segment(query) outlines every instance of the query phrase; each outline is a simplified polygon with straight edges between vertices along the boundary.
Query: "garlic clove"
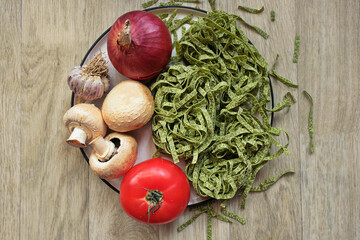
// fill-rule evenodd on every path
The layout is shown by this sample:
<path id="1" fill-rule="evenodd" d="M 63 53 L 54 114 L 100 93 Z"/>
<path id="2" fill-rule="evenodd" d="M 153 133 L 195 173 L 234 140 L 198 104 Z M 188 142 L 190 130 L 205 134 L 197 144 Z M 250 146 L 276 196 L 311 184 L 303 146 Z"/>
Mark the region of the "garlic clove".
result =
<path id="1" fill-rule="evenodd" d="M 107 77 L 101 77 L 102 82 L 104 86 L 104 92 L 108 92 L 110 89 L 110 79 Z"/>
<path id="2" fill-rule="evenodd" d="M 100 77 L 96 77 L 93 83 L 92 88 L 92 95 L 97 99 L 102 97 L 104 92 L 104 85 Z"/>
<path id="3" fill-rule="evenodd" d="M 104 92 L 104 86 L 102 82 L 100 77 L 95 76 L 91 76 L 87 78 L 84 84 L 81 95 L 87 100 L 94 100 L 102 97 L 102 96 Z"/>
<path id="4" fill-rule="evenodd" d="M 67 82 L 69 87 L 73 92 L 75 88 L 76 88 L 79 83 L 80 80 L 79 80 L 81 73 L 81 67 L 79 66 L 75 66 L 71 71 L 68 77 Z"/>

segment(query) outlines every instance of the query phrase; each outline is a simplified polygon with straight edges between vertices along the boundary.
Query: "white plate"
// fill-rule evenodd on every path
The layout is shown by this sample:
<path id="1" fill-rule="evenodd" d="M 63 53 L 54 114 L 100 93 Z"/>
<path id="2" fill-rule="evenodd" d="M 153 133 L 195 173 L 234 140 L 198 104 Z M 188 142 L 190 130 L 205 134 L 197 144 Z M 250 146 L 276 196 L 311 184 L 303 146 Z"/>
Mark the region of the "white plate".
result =
<path id="1" fill-rule="evenodd" d="M 85 64 L 101 51 L 107 63 L 109 69 L 108 73 L 110 80 L 110 87 L 113 87 L 123 80 L 128 79 L 121 75 L 113 66 L 108 58 L 107 49 L 107 39 L 110 28 L 108 28 L 93 44 L 83 59 L 81 65 Z M 150 122 L 141 128 L 127 133 L 133 136 L 136 140 L 138 144 L 138 156 L 135 165 L 146 160 L 150 159 L 156 150 L 155 146 L 152 139 L 152 133 L 151 124 Z M 146 10 L 155 14 L 171 13 L 177 8 L 177 15 L 175 19 L 183 18 L 189 14 L 193 14 L 195 19 L 198 17 L 206 17 L 206 11 L 195 8 L 178 6 L 179 7 L 159 7 L 147 9 Z M 198 195 L 191 185 L 191 193 L 189 205 L 191 205 L 205 201 L 207 199 Z M 108 180 L 102 179 L 105 183 L 115 191 L 119 192 L 122 176 L 121 178 Z M 87 163 L 91 152 L 91 148 L 80 149 Z M 104 96 L 102 98 L 91 102 L 101 109 Z M 178 166 L 184 169 L 186 163 L 181 160 Z M 77 100 L 73 93 L 71 105 L 72 107 Z M 172 161 L 171 157 L 165 156 L 160 156 L 163 158 Z M 178 36 L 180 40 L 181 35 L 181 30 L 178 30 Z M 173 56 L 175 53 L 175 48 L 173 51 Z M 184 26 L 188 27 L 190 26 L 186 25 Z"/>

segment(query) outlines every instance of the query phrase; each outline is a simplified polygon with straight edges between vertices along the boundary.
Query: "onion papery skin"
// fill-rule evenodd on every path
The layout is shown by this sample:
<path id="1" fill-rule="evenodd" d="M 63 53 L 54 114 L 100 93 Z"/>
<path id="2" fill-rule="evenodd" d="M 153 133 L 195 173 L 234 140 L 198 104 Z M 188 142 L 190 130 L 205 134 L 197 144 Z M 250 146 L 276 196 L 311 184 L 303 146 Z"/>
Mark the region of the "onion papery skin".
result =
<path id="1" fill-rule="evenodd" d="M 109 59 L 117 71 L 128 78 L 136 80 L 146 80 L 151 79 L 158 75 L 166 66 L 170 60 L 172 49 L 172 42 L 170 33 L 167 27 L 162 20 L 152 13 L 144 11 L 131 11 L 119 17 L 110 29 L 107 41 L 107 48 Z M 131 41 L 130 45 L 125 46 L 118 43 L 118 39 L 126 20 L 130 20 L 130 33 Z"/>

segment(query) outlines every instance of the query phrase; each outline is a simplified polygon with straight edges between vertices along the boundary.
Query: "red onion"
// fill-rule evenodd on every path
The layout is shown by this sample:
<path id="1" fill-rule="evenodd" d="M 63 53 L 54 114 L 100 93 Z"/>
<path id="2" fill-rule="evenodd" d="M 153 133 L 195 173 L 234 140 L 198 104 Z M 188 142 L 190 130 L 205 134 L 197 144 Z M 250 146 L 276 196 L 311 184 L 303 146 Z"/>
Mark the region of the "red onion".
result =
<path id="1" fill-rule="evenodd" d="M 142 11 L 131 11 L 119 17 L 110 29 L 107 42 L 107 49 L 110 61 L 117 70 L 123 75 L 129 78 L 137 80 L 147 80 L 152 78 L 159 74 L 166 66 L 170 60 L 172 49 L 172 43 L 170 34 L 167 27 L 160 18 L 150 12 Z"/>

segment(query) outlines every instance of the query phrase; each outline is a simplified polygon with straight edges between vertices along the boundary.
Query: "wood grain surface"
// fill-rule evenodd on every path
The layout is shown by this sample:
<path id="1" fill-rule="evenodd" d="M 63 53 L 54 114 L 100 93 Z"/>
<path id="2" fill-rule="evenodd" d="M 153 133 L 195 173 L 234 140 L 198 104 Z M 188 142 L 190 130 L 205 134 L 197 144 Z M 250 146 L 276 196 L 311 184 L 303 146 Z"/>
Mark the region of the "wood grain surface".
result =
<path id="1" fill-rule="evenodd" d="M 149 239 L 155 240 L 206 239 L 206 216 L 202 215 L 190 226 L 178 233 L 176 228 L 195 213 L 187 209 L 182 216 L 170 224 L 153 226 L 138 223 L 126 215 L 119 202 L 118 195 L 92 173 L 79 150 L 71 147 L 65 143 L 68 134 L 62 123 L 62 116 L 70 106 L 71 93 L 66 82 L 67 74 L 72 67 L 79 64 L 90 46 L 121 14 L 132 10 L 141 9 L 142 0 L 101 1 L 97 0 L 35 0 L 29 1 L 1 0 L 0 15 L 0 77 L 1 94 L 0 117 L 0 239 L 122 239 L 126 240 Z M 270 64 L 274 62 L 276 54 L 280 55 L 277 72 L 298 84 L 299 89 L 291 89 L 273 79 L 275 102 L 279 102 L 288 90 L 298 99 L 290 110 L 275 114 L 274 125 L 285 129 L 290 135 L 290 156 L 282 156 L 266 165 L 259 173 L 255 183 L 279 173 L 286 169 L 293 169 L 296 173 L 283 177 L 267 191 L 249 194 L 245 209 L 240 209 L 240 200 L 234 197 L 227 208 L 248 220 L 245 226 L 236 222 L 230 224 L 213 219 L 212 239 L 230 240 L 235 239 L 360 239 L 360 191 L 359 187 L 360 127 L 360 0 L 228 0 L 215 2 L 217 9 L 241 15 L 247 21 L 265 30 L 271 36 L 266 40 L 245 26 L 244 31 Z M 309 149 L 308 120 L 310 103 L 302 91 L 307 90 L 314 98 L 315 152 L 311 154 Z M 300 54 L 298 63 L 292 63 L 295 34 L 300 34 Z M 265 7 L 264 13 L 256 15 L 237 10 L 239 4 L 255 8 Z M 197 5 L 204 10 L 211 10 L 207 0 L 200 0 Z M 276 11 L 276 21 L 270 21 L 270 10 Z M 279 141 L 286 142 L 286 136 L 280 135 Z"/>

